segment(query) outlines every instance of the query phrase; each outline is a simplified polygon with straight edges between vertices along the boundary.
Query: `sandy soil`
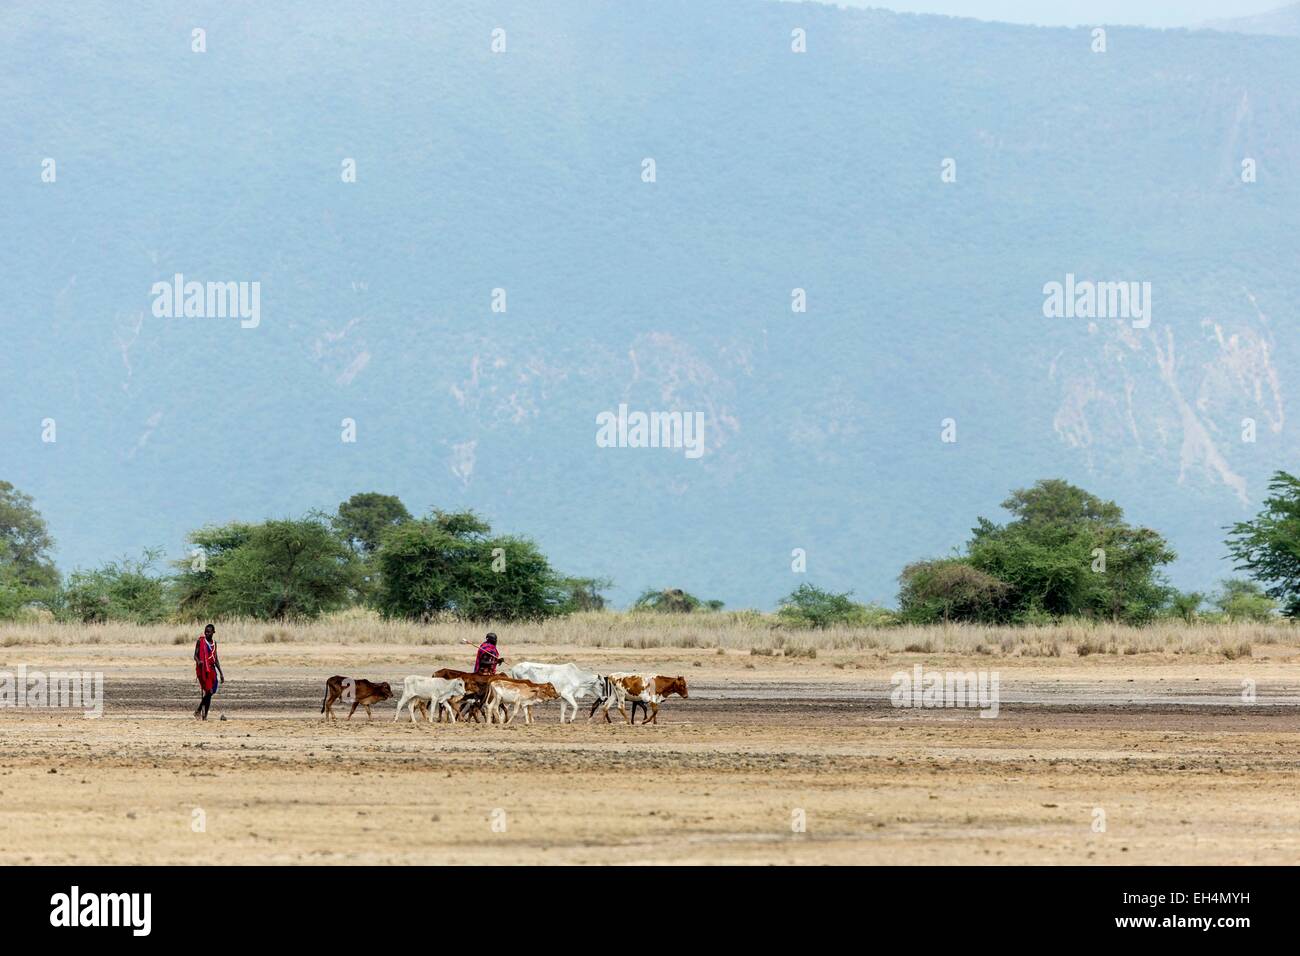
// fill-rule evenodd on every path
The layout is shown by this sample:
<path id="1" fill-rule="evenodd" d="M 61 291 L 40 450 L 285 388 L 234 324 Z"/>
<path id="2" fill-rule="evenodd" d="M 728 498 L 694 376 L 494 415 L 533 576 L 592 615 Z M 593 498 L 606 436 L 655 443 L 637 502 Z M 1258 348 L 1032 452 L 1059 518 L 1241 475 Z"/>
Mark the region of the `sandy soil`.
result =
<path id="1" fill-rule="evenodd" d="M 91 669 L 105 673 L 105 712 L 97 721 L 66 711 L 0 709 L 0 863 L 882 863 L 1300 863 L 1300 666 L 1293 648 L 1262 648 L 1245 660 L 1152 656 L 988 660 L 897 654 L 887 658 L 846 655 L 793 660 L 700 650 L 514 648 L 516 658 L 581 661 L 597 670 L 629 669 L 686 675 L 692 696 L 664 704 L 660 726 L 560 724 L 553 704 L 534 726 L 428 725 L 393 720 L 393 704 L 326 726 L 318 715 L 324 678 L 336 672 L 398 683 L 403 675 L 465 662 L 442 647 L 230 645 L 222 649 L 228 682 L 207 724 L 189 716 L 197 699 L 186 647 L 126 646 L 4 648 L 0 668 Z M 918 664 L 930 669 L 991 669 L 1000 673 L 1001 709 L 995 720 L 972 711 L 895 709 L 889 702 L 890 674 Z M 1242 703 L 1242 681 L 1254 681 L 1256 703 Z"/>

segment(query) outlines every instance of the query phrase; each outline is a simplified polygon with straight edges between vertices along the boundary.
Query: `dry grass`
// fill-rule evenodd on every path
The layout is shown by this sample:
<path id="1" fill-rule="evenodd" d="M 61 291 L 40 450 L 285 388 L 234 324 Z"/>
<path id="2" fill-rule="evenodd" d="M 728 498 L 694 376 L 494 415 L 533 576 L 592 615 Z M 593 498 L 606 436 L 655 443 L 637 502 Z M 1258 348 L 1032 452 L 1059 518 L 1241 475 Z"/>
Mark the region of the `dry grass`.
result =
<path id="1" fill-rule="evenodd" d="M 1221 656 L 1231 659 L 1251 656 L 1251 645 L 1276 644 L 1300 646 L 1300 627 L 1287 623 L 1191 624 L 1164 622 L 1141 628 L 1118 625 L 1078 623 L 1013 628 L 969 625 L 794 630 L 779 627 L 774 617 L 751 612 L 681 615 L 645 613 L 587 613 L 543 623 L 478 625 L 448 620 L 427 624 L 384 620 L 372 612 L 355 608 L 311 622 L 271 624 L 247 620 L 218 622 L 218 640 L 236 644 L 324 644 L 453 645 L 462 640 L 477 640 L 487 630 L 495 630 L 507 644 L 626 648 L 712 648 L 805 658 L 832 651 L 1034 657 L 1157 654 Z M 187 644 L 196 638 L 199 625 L 76 625 L 39 621 L 24 623 L 0 623 L 0 646 L 115 644 Z"/>

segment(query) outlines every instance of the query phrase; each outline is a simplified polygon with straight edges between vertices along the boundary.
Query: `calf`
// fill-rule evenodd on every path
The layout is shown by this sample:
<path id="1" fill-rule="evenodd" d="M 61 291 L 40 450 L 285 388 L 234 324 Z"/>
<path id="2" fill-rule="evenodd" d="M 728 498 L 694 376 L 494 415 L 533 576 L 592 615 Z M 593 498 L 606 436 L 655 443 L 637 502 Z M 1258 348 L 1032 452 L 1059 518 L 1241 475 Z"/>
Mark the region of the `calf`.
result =
<path id="1" fill-rule="evenodd" d="M 521 707 L 524 709 L 526 724 L 532 724 L 531 707 L 537 703 L 558 699 L 559 695 L 553 686 L 547 682 L 539 684 L 528 680 L 520 680 L 502 676 L 496 676 L 490 681 L 486 705 L 487 722 L 491 725 L 498 714 L 498 708 L 511 707 L 510 711 L 503 721 L 506 725 L 513 720 Z"/>
<path id="2" fill-rule="evenodd" d="M 426 677 L 412 675 L 404 678 L 404 692 L 398 703 L 395 721 L 400 718 L 401 709 L 409 704 L 411 721 L 415 724 L 415 712 L 418 701 L 426 701 L 435 712 L 444 707 L 454 722 L 455 716 L 450 703 L 450 698 L 463 696 L 466 690 L 464 681 L 458 678 L 449 680 L 435 677 Z M 428 719 L 432 722 L 432 716 L 428 714 Z"/>
<path id="3" fill-rule="evenodd" d="M 373 718 L 371 706 L 393 697 L 389 682 L 378 683 L 341 676 L 333 676 L 327 680 L 321 711 L 325 715 L 325 720 L 333 719 L 332 706 L 337 700 L 342 699 L 344 703 L 352 701 L 352 707 L 348 715 L 349 721 L 358 706 L 364 706 L 369 720 Z"/>
<path id="4" fill-rule="evenodd" d="M 449 668 L 443 668 L 434 672 L 433 677 L 445 679 L 461 679 L 465 686 L 465 694 L 461 699 L 451 701 L 452 709 L 457 717 L 467 720 L 472 719 L 477 721 L 486 699 L 489 684 L 493 675 L 462 671 Z"/>

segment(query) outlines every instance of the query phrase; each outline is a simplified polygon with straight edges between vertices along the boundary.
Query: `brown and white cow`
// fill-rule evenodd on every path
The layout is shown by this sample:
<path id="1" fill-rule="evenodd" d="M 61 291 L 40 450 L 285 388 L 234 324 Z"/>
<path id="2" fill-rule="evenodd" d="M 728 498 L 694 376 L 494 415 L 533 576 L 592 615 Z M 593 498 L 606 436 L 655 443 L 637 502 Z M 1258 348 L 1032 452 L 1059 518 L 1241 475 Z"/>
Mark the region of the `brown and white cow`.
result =
<path id="1" fill-rule="evenodd" d="M 495 674 L 490 680 L 485 708 L 488 723 L 491 724 L 498 715 L 498 709 L 510 708 L 502 723 L 509 724 L 514 718 L 522 706 L 524 711 L 526 724 L 532 724 L 531 707 L 538 703 L 559 699 L 559 694 L 551 683 L 537 683 L 527 680 L 511 678 Z"/>
<path id="2" fill-rule="evenodd" d="M 608 709 L 615 704 L 627 723 L 635 723 L 636 706 L 640 705 L 648 711 L 643 723 L 656 723 L 659 706 L 667 696 L 675 694 L 687 699 L 688 693 L 685 677 L 679 676 L 640 675 L 627 673 L 614 673 L 606 676 L 601 698 L 594 703 L 589 714 L 589 720 L 600 705 L 604 703 L 604 715 L 607 722 L 611 722 Z M 630 719 L 624 705 L 627 700 L 632 700 L 633 710 Z"/>
<path id="3" fill-rule="evenodd" d="M 321 708 L 326 720 L 334 719 L 331 708 L 335 702 L 342 699 L 344 703 L 352 701 L 352 707 L 348 715 L 349 721 L 358 706 L 364 706 L 369 720 L 374 718 L 370 707 L 392 697 L 393 693 L 388 682 L 378 683 L 336 675 L 327 680 L 326 689 Z"/>

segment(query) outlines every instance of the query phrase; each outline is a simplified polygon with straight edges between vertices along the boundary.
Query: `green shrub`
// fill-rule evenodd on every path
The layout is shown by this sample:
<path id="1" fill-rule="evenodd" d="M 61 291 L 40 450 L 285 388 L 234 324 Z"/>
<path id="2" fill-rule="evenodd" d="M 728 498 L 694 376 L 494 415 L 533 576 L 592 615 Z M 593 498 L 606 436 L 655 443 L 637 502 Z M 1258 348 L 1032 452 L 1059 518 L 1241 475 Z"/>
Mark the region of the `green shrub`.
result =
<path id="1" fill-rule="evenodd" d="M 152 569 L 162 551 L 146 551 L 140 559 L 125 558 L 117 562 L 110 562 L 94 570 L 77 570 L 70 575 L 53 610 L 58 618 L 83 623 L 105 623 L 111 621 L 125 621 L 140 624 L 158 623 L 167 620 L 170 612 L 166 596 L 166 581 Z"/>
<path id="2" fill-rule="evenodd" d="M 845 626 L 881 626 L 892 622 L 892 615 L 884 609 L 874 605 L 864 605 L 850 600 L 851 592 L 835 593 L 804 583 L 782 599 L 777 611 L 777 618 L 784 625 L 801 628 L 826 628 L 834 625 Z"/>

